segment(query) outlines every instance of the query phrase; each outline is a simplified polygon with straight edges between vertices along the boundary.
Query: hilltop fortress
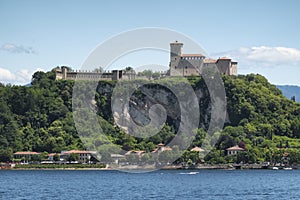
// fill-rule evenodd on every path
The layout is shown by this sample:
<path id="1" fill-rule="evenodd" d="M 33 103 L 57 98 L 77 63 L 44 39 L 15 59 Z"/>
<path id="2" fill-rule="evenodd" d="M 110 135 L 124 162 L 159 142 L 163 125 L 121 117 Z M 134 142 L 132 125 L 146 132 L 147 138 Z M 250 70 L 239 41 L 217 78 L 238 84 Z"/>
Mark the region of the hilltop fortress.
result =
<path id="1" fill-rule="evenodd" d="M 182 51 L 183 43 L 176 42 L 170 43 L 171 52 L 170 53 L 170 63 L 169 65 L 170 69 L 169 74 L 171 77 L 174 76 L 200 76 L 202 72 L 203 68 L 213 66 L 211 65 L 216 65 L 220 73 L 231 76 L 232 75 L 237 75 L 237 62 L 232 61 L 232 59 L 224 57 L 216 60 L 208 58 L 208 60 L 204 55 L 200 54 L 182 54 Z"/>
<path id="2" fill-rule="evenodd" d="M 237 75 L 237 62 L 232 61 L 232 59 L 224 57 L 216 60 L 208 58 L 201 54 L 182 54 L 183 43 L 177 41 L 170 43 L 170 58 L 169 69 L 167 73 L 161 74 L 161 77 L 172 77 L 185 76 L 183 77 L 192 76 L 201 76 L 203 68 L 213 66 L 211 65 L 216 65 L 218 69 L 222 74 L 230 76 L 233 75 Z M 110 72 L 102 72 L 83 70 L 70 71 L 68 68 L 63 66 L 64 67 L 57 67 L 55 70 L 56 76 L 56 80 L 113 80 L 130 80 L 142 78 L 146 77 L 140 77 L 136 75 L 135 71 L 117 70 L 113 70 Z"/>

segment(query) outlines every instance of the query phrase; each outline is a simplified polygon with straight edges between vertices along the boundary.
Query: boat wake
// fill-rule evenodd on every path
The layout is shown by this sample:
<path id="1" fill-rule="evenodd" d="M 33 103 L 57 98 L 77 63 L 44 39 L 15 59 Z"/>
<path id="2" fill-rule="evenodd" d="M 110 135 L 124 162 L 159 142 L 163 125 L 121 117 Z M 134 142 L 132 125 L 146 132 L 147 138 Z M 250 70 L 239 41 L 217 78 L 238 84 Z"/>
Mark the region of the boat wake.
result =
<path id="1" fill-rule="evenodd" d="M 183 172 L 178 174 L 192 175 L 198 174 L 200 172 L 187 172 L 185 173 Z"/>

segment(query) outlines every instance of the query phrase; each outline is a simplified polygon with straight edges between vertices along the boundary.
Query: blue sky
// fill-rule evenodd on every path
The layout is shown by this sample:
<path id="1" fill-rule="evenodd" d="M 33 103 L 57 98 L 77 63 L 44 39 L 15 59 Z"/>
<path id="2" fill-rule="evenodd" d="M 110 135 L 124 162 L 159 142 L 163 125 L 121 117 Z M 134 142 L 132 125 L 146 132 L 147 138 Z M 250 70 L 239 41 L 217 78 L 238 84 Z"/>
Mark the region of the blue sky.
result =
<path id="1" fill-rule="evenodd" d="M 0 82 L 16 84 L 28 83 L 33 72 L 37 70 L 49 70 L 57 66 L 64 65 L 70 66 L 75 69 L 79 69 L 92 50 L 107 39 L 124 31 L 144 27 L 158 27 L 170 29 L 180 32 L 190 37 L 195 41 L 203 46 L 212 57 L 230 56 L 239 62 L 239 74 L 256 73 L 264 75 L 274 84 L 283 84 L 300 85 L 300 30 L 299 26 L 300 14 L 300 2 L 295 0 L 277 1 L 266 0 L 254 1 L 231 0 L 223 1 L 208 0 L 204 1 L 199 1 L 138 0 L 118 1 L 114 0 L 92 1 L 46 1 L 37 1 L 0 0 Z M 135 65 L 135 61 L 127 59 L 122 65 Z M 163 65 L 168 65 L 168 54 L 161 61 Z"/>

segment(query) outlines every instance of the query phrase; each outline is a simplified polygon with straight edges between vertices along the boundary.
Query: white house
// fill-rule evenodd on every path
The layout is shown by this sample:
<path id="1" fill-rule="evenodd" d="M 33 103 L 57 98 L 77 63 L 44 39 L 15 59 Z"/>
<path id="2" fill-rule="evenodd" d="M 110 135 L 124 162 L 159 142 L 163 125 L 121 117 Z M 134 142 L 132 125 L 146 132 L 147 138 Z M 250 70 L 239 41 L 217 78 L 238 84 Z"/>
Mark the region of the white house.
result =
<path id="1" fill-rule="evenodd" d="M 92 156 L 92 153 L 94 153 L 90 151 L 78 150 L 72 150 L 68 151 L 62 152 L 61 157 L 65 158 L 64 159 L 71 154 L 75 154 L 78 155 L 79 159 L 78 161 L 82 163 L 86 163 L 89 162 Z"/>

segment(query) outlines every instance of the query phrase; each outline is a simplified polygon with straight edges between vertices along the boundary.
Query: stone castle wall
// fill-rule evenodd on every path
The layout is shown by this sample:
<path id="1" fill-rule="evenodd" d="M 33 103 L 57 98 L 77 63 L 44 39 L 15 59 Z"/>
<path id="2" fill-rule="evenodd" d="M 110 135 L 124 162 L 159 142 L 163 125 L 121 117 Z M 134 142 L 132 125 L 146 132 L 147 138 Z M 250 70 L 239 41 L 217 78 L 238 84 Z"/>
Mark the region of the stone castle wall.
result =
<path id="1" fill-rule="evenodd" d="M 68 71 L 67 67 L 62 66 L 64 67 L 57 68 L 55 69 L 56 75 L 56 80 L 89 80 L 93 81 L 102 80 L 128 80 L 135 79 L 136 74 L 134 72 L 130 71 L 118 70 L 114 70 L 111 72 L 96 72 L 80 70 L 76 71 Z"/>
<path id="2" fill-rule="evenodd" d="M 232 59 L 223 57 L 216 60 L 210 59 L 206 59 L 205 55 L 199 54 L 182 54 L 183 43 L 176 42 L 170 43 L 170 55 L 169 72 L 166 74 L 161 74 L 164 78 L 167 74 L 171 77 L 178 76 L 200 76 L 204 68 L 216 66 L 220 72 L 225 75 L 237 75 L 237 62 L 232 61 Z M 125 80 L 142 79 L 146 79 L 146 77 L 137 77 L 134 71 L 116 70 L 109 72 L 78 71 L 68 71 L 67 67 L 59 67 L 55 69 L 56 75 L 56 80 L 112 80 Z"/>

